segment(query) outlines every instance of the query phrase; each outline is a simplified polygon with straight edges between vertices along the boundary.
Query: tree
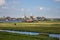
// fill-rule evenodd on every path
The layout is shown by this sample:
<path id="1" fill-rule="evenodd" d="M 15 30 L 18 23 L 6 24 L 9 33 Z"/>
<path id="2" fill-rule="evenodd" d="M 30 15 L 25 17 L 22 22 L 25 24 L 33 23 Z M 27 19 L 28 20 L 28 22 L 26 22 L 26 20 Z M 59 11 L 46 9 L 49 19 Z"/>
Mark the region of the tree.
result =
<path id="1" fill-rule="evenodd" d="M 36 17 L 36 18 L 39 22 L 41 19 L 41 17 Z"/>

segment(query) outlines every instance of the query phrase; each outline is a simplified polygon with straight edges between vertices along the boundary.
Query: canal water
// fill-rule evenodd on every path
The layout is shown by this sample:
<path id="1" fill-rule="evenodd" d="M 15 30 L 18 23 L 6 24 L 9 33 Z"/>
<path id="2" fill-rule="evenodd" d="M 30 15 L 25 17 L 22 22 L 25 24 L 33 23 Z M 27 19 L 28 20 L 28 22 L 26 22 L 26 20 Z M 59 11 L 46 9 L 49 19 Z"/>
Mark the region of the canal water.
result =
<path id="1" fill-rule="evenodd" d="M 32 35 L 38 35 L 42 33 L 32 32 L 26 32 L 18 31 L 6 30 L 0 30 L 0 31 L 5 32 L 15 33 L 20 34 Z M 49 34 L 49 37 L 54 37 L 59 38 L 59 40 L 60 40 L 60 35 L 60 34 Z"/>

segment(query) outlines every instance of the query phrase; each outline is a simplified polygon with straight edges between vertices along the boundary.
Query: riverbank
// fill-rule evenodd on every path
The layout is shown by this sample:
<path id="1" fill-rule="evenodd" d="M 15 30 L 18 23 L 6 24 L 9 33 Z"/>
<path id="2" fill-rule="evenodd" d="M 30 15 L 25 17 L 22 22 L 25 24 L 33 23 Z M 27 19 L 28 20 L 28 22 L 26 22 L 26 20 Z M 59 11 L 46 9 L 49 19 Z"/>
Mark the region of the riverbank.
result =
<path id="1" fill-rule="evenodd" d="M 5 32 L 0 32 L 0 40 L 60 40 L 56 38 L 49 37 L 46 35 L 32 35 L 34 36 L 30 35 L 23 35 L 25 34 L 21 35 L 23 34 L 18 34 Z"/>
<path id="2" fill-rule="evenodd" d="M 46 36 L 54 38 L 58 38 L 60 40 L 60 34 L 54 34 L 42 33 L 33 32 L 29 32 L 19 31 L 7 30 L 0 30 L 0 32 L 5 32 L 12 33 L 21 34 L 30 35 L 34 36 L 33 35 L 35 36 L 39 35 L 42 36 L 40 35 L 45 36 Z"/>

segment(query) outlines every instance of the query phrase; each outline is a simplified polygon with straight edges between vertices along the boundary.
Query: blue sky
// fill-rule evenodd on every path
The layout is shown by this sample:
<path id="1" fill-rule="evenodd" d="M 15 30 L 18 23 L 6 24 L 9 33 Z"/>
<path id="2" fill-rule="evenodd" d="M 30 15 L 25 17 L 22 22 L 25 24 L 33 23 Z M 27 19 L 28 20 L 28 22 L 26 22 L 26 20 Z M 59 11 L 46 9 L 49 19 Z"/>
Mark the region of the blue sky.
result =
<path id="1" fill-rule="evenodd" d="M 50 18 L 60 18 L 60 0 L 0 0 L 0 17 L 6 16 L 15 17 L 23 17 L 24 16 L 23 12 L 24 13 L 27 15 L 25 16 L 29 16 L 32 15 L 36 17 L 37 16 L 42 16 Z"/>

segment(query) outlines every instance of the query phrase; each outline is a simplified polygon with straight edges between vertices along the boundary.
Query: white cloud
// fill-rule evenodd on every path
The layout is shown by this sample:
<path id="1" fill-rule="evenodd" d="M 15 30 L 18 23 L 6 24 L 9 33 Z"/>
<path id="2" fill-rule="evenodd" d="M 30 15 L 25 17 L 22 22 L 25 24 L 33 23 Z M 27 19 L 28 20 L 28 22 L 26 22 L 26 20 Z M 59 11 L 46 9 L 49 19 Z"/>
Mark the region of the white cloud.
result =
<path id="1" fill-rule="evenodd" d="M 53 1 L 60 2 L 60 0 L 55 0 Z"/>
<path id="2" fill-rule="evenodd" d="M 5 4 L 5 0 L 0 0 L 0 5 L 4 5 Z"/>
<path id="3" fill-rule="evenodd" d="M 43 10 L 45 8 L 41 7 L 40 6 L 40 10 Z"/>

